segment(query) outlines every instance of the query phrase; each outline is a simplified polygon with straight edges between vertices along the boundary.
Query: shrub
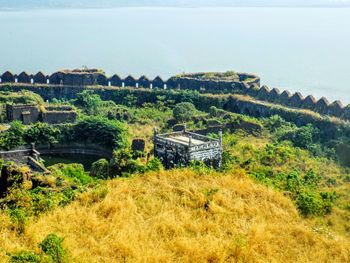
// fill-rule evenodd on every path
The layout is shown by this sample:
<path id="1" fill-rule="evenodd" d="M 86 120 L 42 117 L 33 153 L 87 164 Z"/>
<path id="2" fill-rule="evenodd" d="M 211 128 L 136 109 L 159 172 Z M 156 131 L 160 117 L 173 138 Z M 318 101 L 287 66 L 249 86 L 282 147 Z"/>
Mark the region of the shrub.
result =
<path id="1" fill-rule="evenodd" d="M 99 95 L 93 93 L 95 92 L 91 90 L 85 90 L 82 92 L 77 94 L 77 98 L 75 102 L 76 105 L 82 107 L 85 113 L 89 114 L 90 115 L 97 115 L 98 113 L 98 109 L 102 103 L 102 101 Z"/>
<path id="2" fill-rule="evenodd" d="M 86 173 L 82 164 L 78 164 L 75 163 L 71 164 L 57 164 L 50 167 L 50 169 L 53 173 L 54 175 L 59 176 L 64 176 L 73 179 L 74 182 L 85 185 L 93 182 L 93 179 Z"/>
<path id="3" fill-rule="evenodd" d="M 13 121 L 10 126 L 9 130 L 6 132 L 1 134 L 0 137 L 0 146 L 2 149 L 9 150 L 22 145 L 24 144 L 23 137 L 23 136 L 25 132 L 24 126 L 21 122 L 17 121 Z"/>
<path id="4" fill-rule="evenodd" d="M 312 125 L 310 124 L 296 129 L 286 134 L 285 133 L 285 138 L 290 140 L 293 142 L 294 146 L 306 149 L 308 149 L 312 148 L 315 143 L 319 141 L 319 130 Z"/>
<path id="5" fill-rule="evenodd" d="M 127 145 L 126 136 L 127 130 L 124 124 L 120 122 L 114 120 L 110 120 L 106 118 L 98 117 L 86 117 L 80 121 L 73 127 L 74 131 L 74 137 L 75 141 L 87 142 L 92 143 L 100 144 L 108 147 L 117 148 L 122 148 Z"/>
<path id="6" fill-rule="evenodd" d="M 63 239 L 59 237 L 55 234 L 49 234 L 39 245 L 39 246 L 46 255 L 50 257 L 50 258 L 53 262 L 58 263 L 68 262 L 68 258 L 67 253 L 63 248 L 62 245 Z"/>
<path id="7" fill-rule="evenodd" d="M 204 175 L 208 174 L 212 171 L 211 167 L 208 166 L 205 162 L 196 160 L 194 160 L 189 163 L 189 167 L 198 174 L 200 175 Z"/>
<path id="8" fill-rule="evenodd" d="M 133 159 L 133 152 L 128 148 L 123 148 L 125 149 L 121 149 L 114 151 L 112 161 L 111 159 L 110 166 L 110 174 L 112 177 L 117 175 L 118 176 L 127 176 L 134 173 L 140 172 L 144 172 L 144 168 L 138 161 L 138 160 Z"/>
<path id="9" fill-rule="evenodd" d="M 223 151 L 222 154 L 222 162 L 221 169 L 222 171 L 226 171 L 230 170 L 233 166 L 235 164 L 238 162 L 237 158 L 228 151 Z"/>
<path id="10" fill-rule="evenodd" d="M 49 144 L 57 143 L 59 138 L 60 130 L 46 123 L 41 123 L 39 122 L 30 127 L 26 132 L 25 136 L 24 134 L 24 139 L 27 143 L 31 143 L 44 144 L 51 143 Z"/>
<path id="11" fill-rule="evenodd" d="M 9 212 L 12 223 L 13 222 L 18 233 L 20 233 L 20 234 L 24 232 L 28 219 L 26 212 L 22 209 L 18 208 L 13 208 L 15 209 L 9 209 Z"/>
<path id="12" fill-rule="evenodd" d="M 282 128 L 291 127 L 292 125 L 291 123 L 287 122 L 281 117 L 278 115 L 274 115 L 264 120 L 264 127 L 266 127 L 269 131 L 274 132 L 276 132 Z"/>
<path id="13" fill-rule="evenodd" d="M 314 192 L 310 191 L 302 191 L 298 196 L 296 200 L 296 203 L 299 209 L 304 216 L 317 215 L 317 216 L 322 215 L 329 214 L 332 210 L 333 205 L 336 198 L 336 193 L 334 192 L 330 193 L 326 192 L 322 192 L 318 194 Z"/>
<path id="14" fill-rule="evenodd" d="M 192 103 L 188 102 L 181 102 L 183 103 L 179 103 L 174 107 L 173 112 L 173 116 L 177 121 L 182 122 L 189 121 L 194 116 L 196 112 L 196 108 L 195 107 Z"/>
<path id="15" fill-rule="evenodd" d="M 10 256 L 10 262 L 13 263 L 37 263 L 41 262 L 41 257 L 35 253 L 34 252 L 22 251 L 21 252 L 12 254 Z"/>
<path id="16" fill-rule="evenodd" d="M 316 187 L 320 183 L 321 179 L 322 178 L 313 171 L 314 170 L 309 170 L 304 176 L 303 180 L 305 184 L 312 187 Z"/>
<path id="17" fill-rule="evenodd" d="M 317 215 L 323 215 L 323 211 L 322 200 L 313 192 L 306 191 L 299 194 L 296 200 L 297 207 L 304 216 Z"/>
<path id="18" fill-rule="evenodd" d="M 151 159 L 147 164 L 145 170 L 147 172 L 153 171 L 156 172 L 161 170 L 164 169 L 163 164 L 161 162 L 158 158 L 153 158 L 155 159 Z"/>
<path id="19" fill-rule="evenodd" d="M 105 159 L 101 159 L 93 163 L 90 172 L 90 176 L 103 179 L 107 179 L 109 176 L 109 162 Z"/>
<path id="20" fill-rule="evenodd" d="M 298 172 L 294 171 L 294 172 L 289 173 L 286 178 L 286 181 L 285 190 L 289 191 L 293 193 L 298 193 L 300 190 L 302 186 L 302 183 L 301 178 Z"/>
<path id="21" fill-rule="evenodd" d="M 336 192 L 329 193 L 327 192 L 321 192 L 320 195 L 322 199 L 323 203 L 323 214 L 327 214 L 331 213 L 334 202 L 336 198 L 337 197 Z"/>

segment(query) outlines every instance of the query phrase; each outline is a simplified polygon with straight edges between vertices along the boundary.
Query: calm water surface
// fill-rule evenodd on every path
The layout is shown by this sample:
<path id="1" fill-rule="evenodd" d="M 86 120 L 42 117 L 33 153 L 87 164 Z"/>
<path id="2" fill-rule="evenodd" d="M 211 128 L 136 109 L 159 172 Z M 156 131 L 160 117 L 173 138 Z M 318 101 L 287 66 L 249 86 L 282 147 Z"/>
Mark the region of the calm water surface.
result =
<path id="1" fill-rule="evenodd" d="M 331 100 L 339 99 L 346 103 L 350 103 L 350 9 L 325 9 L 296 8 L 290 9 L 264 8 L 120 8 L 118 9 L 70 10 L 54 10 L 0 11 L 0 71 L 11 70 L 18 73 L 23 70 L 34 72 L 41 70 L 50 73 L 58 69 L 86 66 L 102 68 L 109 74 L 115 73 L 139 75 L 146 74 L 150 77 L 160 75 L 165 78 L 181 72 L 236 70 L 260 74 L 262 82 L 272 87 L 287 88 L 293 91 L 300 91 L 304 94 L 314 94 L 318 97 L 326 96 Z"/>

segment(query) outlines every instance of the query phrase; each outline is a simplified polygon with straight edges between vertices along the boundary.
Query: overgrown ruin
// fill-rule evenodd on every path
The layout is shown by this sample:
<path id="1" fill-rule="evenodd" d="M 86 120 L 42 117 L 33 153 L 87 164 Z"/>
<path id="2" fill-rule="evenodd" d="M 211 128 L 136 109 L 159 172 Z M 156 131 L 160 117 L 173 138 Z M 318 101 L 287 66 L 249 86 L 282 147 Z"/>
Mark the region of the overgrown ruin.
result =
<path id="1" fill-rule="evenodd" d="M 70 106 L 64 105 L 51 106 L 47 106 L 36 104 L 7 104 L 6 107 L 7 113 L 7 117 L 8 121 L 12 121 L 16 120 L 20 121 L 24 124 L 28 124 L 33 123 L 40 121 L 51 124 L 68 123 L 74 123 L 77 118 L 77 114 L 74 108 Z"/>

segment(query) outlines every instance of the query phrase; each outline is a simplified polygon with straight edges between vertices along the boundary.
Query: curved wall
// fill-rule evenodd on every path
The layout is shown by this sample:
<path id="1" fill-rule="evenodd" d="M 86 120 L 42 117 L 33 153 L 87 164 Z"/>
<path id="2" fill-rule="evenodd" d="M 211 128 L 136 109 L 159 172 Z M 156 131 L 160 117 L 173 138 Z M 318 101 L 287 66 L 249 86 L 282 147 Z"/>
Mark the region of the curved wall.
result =
<path id="1" fill-rule="evenodd" d="M 40 72 L 34 75 L 23 72 L 17 75 L 8 71 L 1 75 L 1 83 L 43 84 L 61 85 L 59 86 L 66 89 L 65 94 L 69 94 L 72 86 L 78 89 L 88 85 L 114 86 L 119 87 L 123 86 L 136 87 L 166 89 L 183 89 L 216 94 L 224 93 L 228 93 L 248 95 L 263 101 L 279 104 L 294 108 L 311 110 L 324 115 L 329 115 L 348 120 L 350 120 L 350 104 L 346 107 L 339 101 L 335 101 L 331 103 L 323 97 L 317 101 L 312 95 L 305 97 L 298 92 L 293 94 L 287 90 L 282 92 L 278 88 L 271 89 L 266 86 L 260 86 L 260 78 L 255 75 L 244 73 L 238 73 L 239 80 L 235 81 L 219 80 L 205 80 L 197 78 L 198 73 L 175 76 L 168 79 L 164 80 L 158 76 L 152 80 L 144 76 L 137 79 L 132 76 L 127 76 L 126 78 L 122 78 L 116 74 L 108 78 L 104 73 L 98 72 L 84 72 L 80 74 L 73 71 L 68 73 L 63 71 L 53 73 L 52 75 L 46 75 Z M 55 88 L 49 91 L 53 97 L 55 92 L 62 93 Z"/>

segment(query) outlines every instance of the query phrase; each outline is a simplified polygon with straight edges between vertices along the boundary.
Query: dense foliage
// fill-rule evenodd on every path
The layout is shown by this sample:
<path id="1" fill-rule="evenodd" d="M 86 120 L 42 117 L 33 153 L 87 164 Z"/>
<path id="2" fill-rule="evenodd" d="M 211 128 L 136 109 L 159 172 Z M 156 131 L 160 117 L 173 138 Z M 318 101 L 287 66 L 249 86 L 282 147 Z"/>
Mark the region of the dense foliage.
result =
<path id="1" fill-rule="evenodd" d="M 117 121 L 104 118 L 100 117 L 85 117 L 76 124 L 73 128 L 74 135 L 74 139 L 79 142 L 80 141 L 84 142 L 95 143 L 114 148 L 121 148 L 125 147 L 127 143 L 125 138 L 127 130 L 123 124 Z"/>
<path id="2" fill-rule="evenodd" d="M 192 103 L 188 102 L 182 102 L 184 103 L 179 103 L 174 107 L 173 112 L 174 119 L 180 122 L 185 122 L 191 120 L 194 116 L 196 112 L 196 108 L 195 107 Z"/>

